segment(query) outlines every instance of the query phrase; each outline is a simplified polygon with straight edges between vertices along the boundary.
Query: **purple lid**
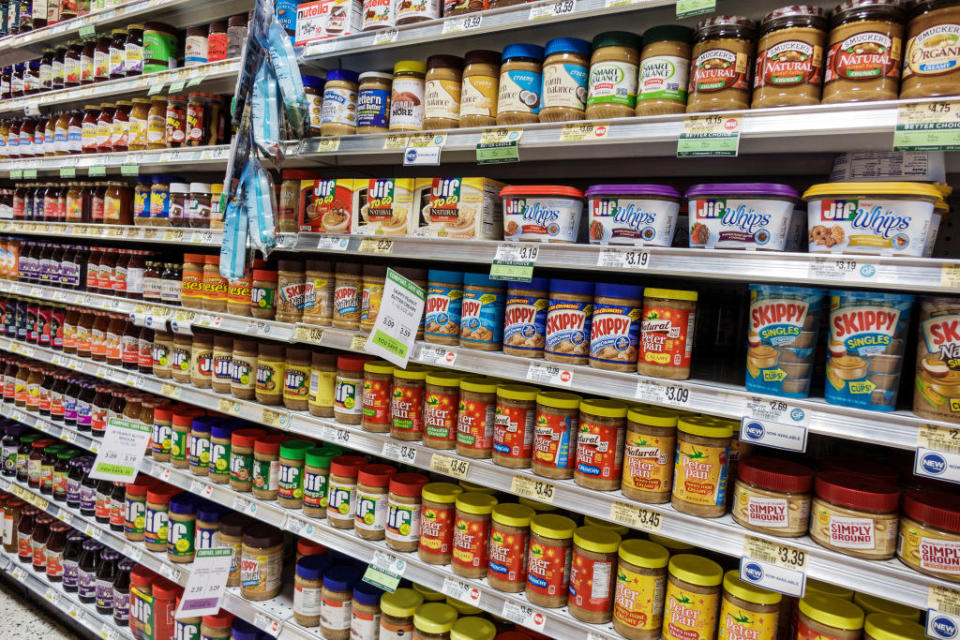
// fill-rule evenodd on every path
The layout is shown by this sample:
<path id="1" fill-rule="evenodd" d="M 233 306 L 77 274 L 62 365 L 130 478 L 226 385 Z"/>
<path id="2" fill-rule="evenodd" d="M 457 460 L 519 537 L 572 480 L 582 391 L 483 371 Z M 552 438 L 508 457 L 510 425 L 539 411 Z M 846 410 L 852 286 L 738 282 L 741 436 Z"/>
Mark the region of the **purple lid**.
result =
<path id="1" fill-rule="evenodd" d="M 358 604 L 367 605 L 378 605 L 383 592 L 382 590 L 366 582 L 361 581 L 355 584 L 353 592 L 353 598 Z"/>
<path id="2" fill-rule="evenodd" d="M 323 579 L 324 588 L 333 591 L 346 591 L 351 590 L 355 583 L 359 581 L 361 577 L 360 570 L 354 566 L 346 565 L 340 565 L 332 568 L 325 572 Z"/>
<path id="3" fill-rule="evenodd" d="M 685 194 L 687 198 L 710 195 L 747 195 L 785 197 L 796 199 L 800 196 L 793 188 L 788 185 L 773 183 L 709 183 L 695 185 L 689 188 Z"/>
<path id="4" fill-rule="evenodd" d="M 681 193 L 672 187 L 662 185 L 644 184 L 600 184 L 589 187 L 585 193 L 586 197 L 598 195 L 640 195 L 670 197 L 680 199 Z"/>

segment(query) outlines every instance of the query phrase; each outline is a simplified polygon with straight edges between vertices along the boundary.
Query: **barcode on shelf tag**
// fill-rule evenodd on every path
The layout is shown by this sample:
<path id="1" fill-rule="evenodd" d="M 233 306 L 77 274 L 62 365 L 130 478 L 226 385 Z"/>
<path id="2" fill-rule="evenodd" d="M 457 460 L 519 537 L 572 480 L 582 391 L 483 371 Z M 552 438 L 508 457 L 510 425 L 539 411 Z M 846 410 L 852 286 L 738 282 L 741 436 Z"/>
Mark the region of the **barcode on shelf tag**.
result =
<path id="1" fill-rule="evenodd" d="M 937 640 L 955 640 L 957 633 L 957 629 L 960 625 L 960 591 L 937 585 L 930 585 L 928 592 L 928 605 L 926 635 Z"/>
<path id="2" fill-rule="evenodd" d="M 236 511 L 247 513 L 252 515 L 256 513 L 257 509 L 257 503 L 238 496 L 234 498 L 232 508 Z"/>
<path id="3" fill-rule="evenodd" d="M 448 577 L 444 577 L 441 590 L 443 594 L 473 605 L 477 606 L 480 601 L 481 594 L 480 590 L 463 581 Z"/>
<path id="4" fill-rule="evenodd" d="M 875 264 L 860 259 L 812 256 L 809 263 L 807 278 L 815 280 L 826 280 L 832 282 L 873 282 L 877 280 L 877 268 Z"/>
<path id="5" fill-rule="evenodd" d="M 502 612 L 502 617 L 510 621 L 532 630 L 541 632 L 544 630 L 546 619 L 542 612 L 527 605 L 516 603 L 510 600 L 505 600 Z"/>
<path id="6" fill-rule="evenodd" d="M 662 521 L 662 517 L 660 513 L 629 503 L 614 501 L 611 505 L 610 513 L 609 517 L 612 521 L 620 523 L 639 530 L 656 533 L 660 531 Z"/>
<path id="7" fill-rule="evenodd" d="M 457 357 L 457 353 L 445 347 L 431 346 L 422 344 L 418 353 L 417 360 L 425 364 L 453 366 Z"/>
<path id="8" fill-rule="evenodd" d="M 416 458 L 417 449 L 406 445 L 402 445 L 387 441 L 382 444 L 381 457 L 406 463 L 413 463 Z"/>
<path id="9" fill-rule="evenodd" d="M 637 249 L 604 249 L 598 254 L 597 267 L 629 269 L 649 269 L 651 256 L 649 251 Z"/>
<path id="10" fill-rule="evenodd" d="M 363 352 L 367 341 L 367 337 L 363 335 L 354 335 L 351 340 L 350 349 L 352 351 L 359 352 Z"/>
<path id="11" fill-rule="evenodd" d="M 321 436 L 325 441 L 346 444 L 350 442 L 350 433 L 339 428 L 327 426 L 321 427 Z"/>
<path id="12" fill-rule="evenodd" d="M 398 34 L 398 30 L 394 28 L 380 30 L 376 33 L 372 44 L 377 45 L 391 43 L 397 40 Z"/>
<path id="13" fill-rule="evenodd" d="M 189 492 L 196 494 L 200 492 L 204 485 L 198 480 L 192 480 L 190 484 Z"/>
<path id="14" fill-rule="evenodd" d="M 217 407 L 219 412 L 224 413 L 239 412 L 241 407 L 240 403 L 227 399 L 219 399 Z"/>
<path id="15" fill-rule="evenodd" d="M 449 18 L 444 21 L 442 28 L 442 34 L 454 33 L 472 30 L 479 28 L 482 23 L 482 15 L 478 13 L 459 18 Z"/>
<path id="16" fill-rule="evenodd" d="M 264 631 L 276 637 L 278 636 L 282 626 L 281 622 L 263 613 L 257 612 L 254 618 L 254 625 Z"/>
<path id="17" fill-rule="evenodd" d="M 572 370 L 551 364 L 533 362 L 529 366 L 526 375 L 526 379 L 536 383 L 557 386 L 571 387 L 573 383 L 574 374 Z"/>
<path id="18" fill-rule="evenodd" d="M 470 464 L 468 461 L 437 453 L 431 456 L 430 469 L 434 472 L 462 479 L 466 478 L 469 472 Z"/>
<path id="19" fill-rule="evenodd" d="M 920 424 L 918 431 L 918 439 L 917 446 L 943 452 L 956 453 L 960 453 L 960 428 L 951 428 L 925 424 Z"/>
<path id="20" fill-rule="evenodd" d="M 745 536 L 740 565 L 740 575 L 741 579 L 754 585 L 801 598 L 804 592 L 806 576 L 805 571 L 806 554 L 803 550 L 785 544 L 772 542 L 752 536 Z"/>
<path id="21" fill-rule="evenodd" d="M 516 474 L 512 478 L 510 491 L 516 495 L 543 503 L 552 504 L 555 496 L 556 486 L 552 483 L 539 479 L 532 478 L 521 474 Z"/>
<path id="22" fill-rule="evenodd" d="M 299 325 L 295 329 L 294 337 L 296 341 L 319 345 L 323 343 L 324 332 L 322 328 Z"/>
<path id="23" fill-rule="evenodd" d="M 638 400 L 655 404 L 664 404 L 673 406 L 684 407 L 688 406 L 690 398 L 690 394 L 689 389 L 680 385 L 668 385 L 650 380 L 639 380 L 636 387 L 635 396 Z"/>
<path id="24" fill-rule="evenodd" d="M 954 289 L 956 288 L 960 288 L 960 264 L 943 264 L 941 268 L 940 279 L 941 287 Z"/>

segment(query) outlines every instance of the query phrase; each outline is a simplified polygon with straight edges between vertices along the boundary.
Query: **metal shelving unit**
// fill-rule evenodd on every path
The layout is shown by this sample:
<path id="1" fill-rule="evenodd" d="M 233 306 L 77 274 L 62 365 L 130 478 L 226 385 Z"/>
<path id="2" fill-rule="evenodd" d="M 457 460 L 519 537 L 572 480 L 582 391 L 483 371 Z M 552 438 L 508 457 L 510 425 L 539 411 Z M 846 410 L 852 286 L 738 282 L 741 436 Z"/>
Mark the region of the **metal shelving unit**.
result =
<path id="1" fill-rule="evenodd" d="M 230 149 L 229 145 L 216 145 L 214 146 L 113 153 L 14 159 L 10 160 L 0 161 L 0 172 L 9 172 L 34 170 L 40 175 L 58 175 L 73 169 L 76 176 L 89 174 L 92 167 L 101 167 L 105 170 L 123 171 L 124 166 L 137 166 L 140 172 L 174 171 L 219 171 L 225 168 Z"/>

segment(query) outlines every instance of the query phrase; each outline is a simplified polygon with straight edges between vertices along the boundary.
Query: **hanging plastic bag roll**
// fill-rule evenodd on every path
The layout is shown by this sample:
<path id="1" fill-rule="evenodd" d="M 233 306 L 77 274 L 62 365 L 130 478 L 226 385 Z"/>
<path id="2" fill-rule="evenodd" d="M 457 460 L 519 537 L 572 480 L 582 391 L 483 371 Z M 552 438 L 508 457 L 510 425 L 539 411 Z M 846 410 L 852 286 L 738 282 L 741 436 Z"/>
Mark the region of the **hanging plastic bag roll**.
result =
<path id="1" fill-rule="evenodd" d="M 241 192 L 236 198 L 231 198 L 228 202 L 225 214 L 225 222 L 219 269 L 222 277 L 229 281 L 240 279 L 244 274 L 246 258 L 246 245 L 248 225 L 248 216 Z"/>
<path id="2" fill-rule="evenodd" d="M 301 76 L 294 49 L 284 29 L 275 21 L 269 28 L 266 46 L 272 66 L 277 78 L 288 121 L 296 134 L 298 138 L 307 137 L 308 115 L 308 106 Z"/>
<path id="3" fill-rule="evenodd" d="M 257 75 L 251 100 L 252 128 L 255 143 L 262 152 L 279 163 L 283 160 L 280 156 L 280 115 L 278 107 L 278 96 L 279 92 L 276 78 L 269 64 L 264 62 Z"/>
<path id="4" fill-rule="evenodd" d="M 254 246 L 266 254 L 275 247 L 276 243 L 274 211 L 276 207 L 274 183 L 270 175 L 262 166 L 258 158 L 252 157 L 248 163 L 244 176 L 243 189 L 245 202 L 249 217 L 249 235 Z"/>

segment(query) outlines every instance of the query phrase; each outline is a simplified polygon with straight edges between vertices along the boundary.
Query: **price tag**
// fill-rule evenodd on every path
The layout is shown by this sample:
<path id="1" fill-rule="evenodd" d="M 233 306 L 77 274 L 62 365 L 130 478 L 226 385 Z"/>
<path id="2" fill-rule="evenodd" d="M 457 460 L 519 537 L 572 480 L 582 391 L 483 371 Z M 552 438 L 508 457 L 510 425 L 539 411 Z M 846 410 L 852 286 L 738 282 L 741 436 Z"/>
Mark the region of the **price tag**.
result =
<path id="1" fill-rule="evenodd" d="M 552 504 L 555 496 L 556 486 L 549 482 L 519 474 L 513 476 L 510 490 L 513 494 L 548 504 Z"/>
<path id="2" fill-rule="evenodd" d="M 41 114 L 38 102 L 28 102 L 24 107 L 24 111 L 26 116 L 33 117 L 39 117 Z"/>
<path id="3" fill-rule="evenodd" d="M 417 453 L 417 449 L 411 446 L 403 445 L 399 445 L 389 441 L 385 441 L 382 446 L 381 457 L 406 463 L 411 464 L 415 461 Z"/>
<path id="4" fill-rule="evenodd" d="M 502 617 L 522 626 L 542 633 L 546 624 L 546 619 L 542 611 L 521 603 L 516 603 L 510 600 L 505 600 L 502 612 Z"/>
<path id="5" fill-rule="evenodd" d="M 914 472 L 918 475 L 951 482 L 960 482 L 960 429 L 940 427 L 924 424 L 919 426 L 918 437 L 918 445 L 915 457 Z"/>
<path id="6" fill-rule="evenodd" d="M 81 40 L 89 39 L 94 36 L 96 33 L 95 27 L 92 25 L 85 25 L 79 28 L 78 35 Z"/>
<path id="7" fill-rule="evenodd" d="M 58 601 L 60 597 L 58 592 L 51 588 L 47 588 L 45 592 L 43 597 L 50 602 L 54 603 Z"/>
<path id="8" fill-rule="evenodd" d="M 375 46 L 378 45 L 391 43 L 395 42 L 398 36 L 398 30 L 394 27 L 389 29 L 383 29 L 376 32 L 373 43 Z"/>
<path id="9" fill-rule="evenodd" d="M 329 251 L 346 251 L 349 245 L 349 237 L 323 236 L 318 241 L 318 249 Z"/>
<path id="10" fill-rule="evenodd" d="M 60 167 L 59 172 L 59 176 L 62 178 L 75 178 L 77 174 L 76 173 L 76 167 Z"/>
<path id="11" fill-rule="evenodd" d="M 182 229 L 164 230 L 163 240 L 167 242 L 182 242 L 184 239 L 184 232 Z"/>
<path id="12" fill-rule="evenodd" d="M 715 10 L 715 0 L 677 0 L 676 5 L 676 15 L 677 19 L 681 19 L 712 12 Z"/>
<path id="13" fill-rule="evenodd" d="M 899 104 L 893 147 L 895 151 L 949 151 L 960 150 L 960 102 L 936 102 L 932 103 L 910 104 Z"/>
<path id="14" fill-rule="evenodd" d="M 200 85 L 206 79 L 206 75 L 199 75 L 193 77 L 187 81 L 186 86 L 188 88 Z"/>
<path id="15" fill-rule="evenodd" d="M 106 167 L 103 165 L 91 165 L 88 169 L 88 177 L 106 177 Z"/>
<path id="16" fill-rule="evenodd" d="M 529 365 L 526 376 L 526 379 L 537 383 L 558 386 L 571 387 L 573 383 L 574 373 L 570 369 L 566 369 L 560 366 L 546 363 L 533 362 Z"/>
<path id="17" fill-rule="evenodd" d="M 737 156 L 743 119 L 743 114 L 718 115 L 688 116 L 684 119 L 682 131 L 678 140 L 677 157 L 720 157 Z M 737 68 L 738 72 L 747 73 L 747 60 L 743 59 L 743 70 Z"/>
<path id="18" fill-rule="evenodd" d="M 390 134 L 385 137 L 384 141 L 383 150 L 400 150 L 407 148 L 409 140 L 409 135 L 401 134 Z"/>
<path id="19" fill-rule="evenodd" d="M 433 365 L 438 365 L 453 366 L 457 357 L 457 353 L 444 347 L 434 346 L 423 344 L 420 348 L 417 358 L 420 362 Z"/>
<path id="20" fill-rule="evenodd" d="M 941 287 L 951 289 L 960 288 L 960 263 L 955 264 L 943 264 L 941 268 L 940 279 L 940 283 Z"/>
<path id="21" fill-rule="evenodd" d="M 301 342 L 318 345 L 323 344 L 323 339 L 324 333 L 322 328 L 298 325 L 295 330 L 294 336 L 296 341 Z"/>
<path id="22" fill-rule="evenodd" d="M 71 525 L 75 517 L 70 513 L 62 509 L 61 509 L 58 515 L 58 519 L 59 519 L 66 524 Z"/>
<path id="23" fill-rule="evenodd" d="M 876 280 L 877 269 L 874 264 L 860 260 L 848 258 L 838 258 L 819 256 L 812 256 L 808 266 L 808 278 L 816 280 L 827 280 L 833 282 L 871 282 Z"/>
<path id="24" fill-rule="evenodd" d="M 477 29 L 482 25 L 482 14 L 477 13 L 461 17 L 453 18 L 449 18 L 444 21 L 442 28 L 442 34 L 455 33 Z"/>
<path id="25" fill-rule="evenodd" d="M 647 269 L 650 265 L 651 255 L 649 251 L 638 249 L 604 249 L 598 254 L 597 267 L 625 269 Z"/>
<path id="26" fill-rule="evenodd" d="M 459 459 L 441 454 L 436 453 L 432 455 L 430 463 L 430 469 L 437 473 L 462 479 L 466 478 L 469 472 L 470 464 L 468 461 Z"/>
<path id="27" fill-rule="evenodd" d="M 260 420 L 263 424 L 273 427 L 285 427 L 287 424 L 287 416 L 280 412 L 267 409 L 263 409 L 261 413 Z"/>
<path id="28" fill-rule="evenodd" d="M 381 551 L 375 551 L 373 560 L 368 566 L 362 578 L 366 582 L 390 592 L 395 592 L 406 568 L 405 560 Z"/>
<path id="29" fill-rule="evenodd" d="M 544 5 L 531 7 L 529 15 L 529 20 L 535 20 L 543 18 L 548 18 L 565 16 L 573 13 L 575 9 L 575 0 L 560 0 Z"/>
<path id="30" fill-rule="evenodd" d="M 598 123 L 594 122 L 588 122 L 584 123 L 571 123 L 562 125 L 560 135 L 560 140 L 570 142 L 579 142 L 602 139 L 608 135 L 610 127 L 609 123 L 603 122 Z"/>
<path id="31" fill-rule="evenodd" d="M 179 583 L 181 576 L 181 571 L 167 564 L 161 564 L 159 568 L 160 573 L 162 574 L 170 580 L 176 583 Z"/>
<path id="32" fill-rule="evenodd" d="M 144 458 L 146 448 L 150 440 L 152 427 L 136 422 L 112 418 L 108 422 L 101 449 L 96 458 L 90 474 L 92 478 L 117 482 L 130 483 L 134 481 Z"/>
<path id="33" fill-rule="evenodd" d="M 316 138 L 315 140 L 312 151 L 316 153 L 332 153 L 338 151 L 340 144 L 340 137 L 332 136 Z"/>
<path id="34" fill-rule="evenodd" d="M 522 129 L 495 128 L 497 129 L 484 129 L 481 133 L 480 140 L 476 148 L 476 160 L 478 164 L 488 164 L 519 161 L 518 144 L 522 136 Z M 575 0 L 561 0 L 557 4 L 568 2 L 572 5 Z"/>
<path id="35" fill-rule="evenodd" d="M 10 180 L 11 179 L 15 179 L 13 180 L 21 179 L 22 177 L 22 170 L 18 169 L 11 169 L 9 173 Z"/>
<path id="36" fill-rule="evenodd" d="M 217 407 L 219 412 L 228 414 L 232 412 L 239 412 L 241 405 L 231 400 L 227 399 L 219 399 Z"/>
<path id="37" fill-rule="evenodd" d="M 179 619 L 196 617 L 216 614 L 220 609 L 231 567 L 234 549 L 227 547 L 206 549 L 198 549 L 175 617 Z"/>
<path id="38" fill-rule="evenodd" d="M 509 281 L 530 282 L 532 278 L 533 270 L 539 251 L 539 246 L 527 243 L 505 243 L 499 244 L 491 266 L 490 278 Z"/>
<path id="39" fill-rule="evenodd" d="M 650 380 L 639 380 L 636 388 L 635 397 L 647 403 L 684 407 L 688 406 L 689 402 L 689 389 L 679 385 L 666 385 Z"/>
<path id="40" fill-rule="evenodd" d="M 928 592 L 928 605 L 926 635 L 937 640 L 954 640 L 957 635 L 957 630 L 960 626 L 960 591 L 937 585 L 930 585 Z"/>
<path id="41" fill-rule="evenodd" d="M 179 387 L 175 387 L 171 384 L 167 383 L 163 383 L 161 387 L 161 394 L 168 397 L 177 398 L 181 395 L 181 390 Z"/>
<path id="42" fill-rule="evenodd" d="M 123 164 L 120 168 L 121 176 L 134 177 L 139 175 L 139 165 L 127 164 Z"/>
<path id="43" fill-rule="evenodd" d="M 463 581 L 449 577 L 445 577 L 441 588 L 441 592 L 446 595 L 475 606 L 479 605 L 481 594 L 480 590 Z"/>
<path id="44" fill-rule="evenodd" d="M 365 238 L 361 240 L 358 251 L 364 253 L 389 254 L 392 252 L 393 246 L 393 240 L 373 238 Z"/>
<path id="45" fill-rule="evenodd" d="M 25 179 L 37 179 L 37 169 L 23 169 L 22 177 Z"/>
<path id="46" fill-rule="evenodd" d="M 121 553 L 128 558 L 132 559 L 138 562 L 142 559 L 143 549 L 138 547 L 131 544 L 124 544 Z"/>
<path id="47" fill-rule="evenodd" d="M 279 634 L 282 624 L 281 622 L 265 614 L 257 612 L 254 618 L 254 626 L 255 626 L 265 631 L 276 638 Z"/>
<path id="48" fill-rule="evenodd" d="M 348 444 L 350 440 L 350 432 L 338 428 L 325 426 L 320 430 L 323 435 L 323 439 L 329 442 L 334 442 L 342 444 Z"/>
<path id="49" fill-rule="evenodd" d="M 807 428 L 802 425 L 787 424 L 743 416 L 741 423 L 740 440 L 744 442 L 780 449 L 792 451 L 804 452 L 807 444 Z"/>
<path id="50" fill-rule="evenodd" d="M 803 597 L 806 576 L 805 571 L 806 551 L 784 544 L 771 542 L 752 536 L 745 536 L 744 549 L 740 564 L 740 578 L 754 585 L 796 597 Z"/>
<path id="51" fill-rule="evenodd" d="M 185 80 L 176 80 L 178 81 L 171 82 L 168 91 L 169 94 L 175 94 L 183 90 L 185 84 Z"/>
<path id="52" fill-rule="evenodd" d="M 425 293 L 422 288 L 392 269 L 388 268 L 379 311 L 365 346 L 365 351 L 383 358 L 402 368 L 406 368 L 415 341 L 418 323 L 423 314 Z"/>
<path id="53" fill-rule="evenodd" d="M 662 517 L 660 513 L 629 503 L 614 501 L 611 505 L 609 519 L 615 522 L 621 523 L 636 529 L 655 533 L 660 531 L 662 521 Z"/>
<path id="54" fill-rule="evenodd" d="M 350 350 L 360 352 L 364 351 L 366 342 L 367 340 L 366 336 L 360 335 L 354 335 L 351 340 Z"/>

